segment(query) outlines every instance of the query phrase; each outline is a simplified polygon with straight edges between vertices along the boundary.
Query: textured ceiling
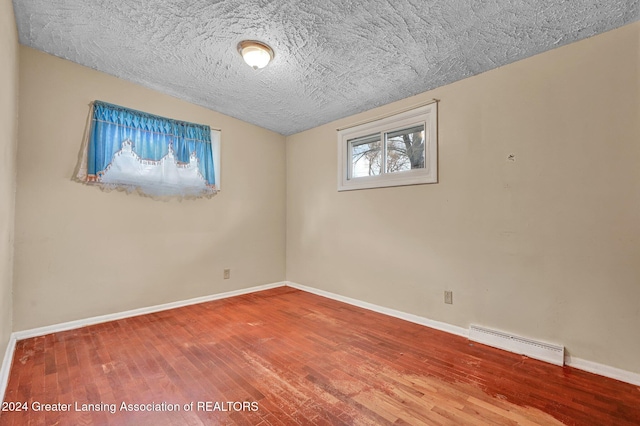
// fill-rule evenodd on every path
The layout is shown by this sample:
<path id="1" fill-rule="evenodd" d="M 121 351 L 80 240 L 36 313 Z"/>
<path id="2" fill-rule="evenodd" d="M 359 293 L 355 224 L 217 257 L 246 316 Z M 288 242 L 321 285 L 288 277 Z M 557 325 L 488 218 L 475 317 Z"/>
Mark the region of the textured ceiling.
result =
<path id="1" fill-rule="evenodd" d="M 13 0 L 21 43 L 52 54 L 186 100 L 283 134 L 288 135 L 437 87 L 640 19 L 640 0 L 300 0 L 147 0 Z M 264 69 L 256 71 L 244 64 L 235 47 L 243 39 L 255 39 L 268 43 L 276 51 L 274 61 Z"/>

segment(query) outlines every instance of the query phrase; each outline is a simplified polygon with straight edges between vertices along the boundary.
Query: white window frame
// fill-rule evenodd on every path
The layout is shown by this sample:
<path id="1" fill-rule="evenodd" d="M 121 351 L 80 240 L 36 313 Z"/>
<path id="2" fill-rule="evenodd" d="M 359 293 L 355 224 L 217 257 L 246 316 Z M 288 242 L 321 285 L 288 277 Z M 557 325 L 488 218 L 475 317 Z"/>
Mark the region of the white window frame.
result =
<path id="1" fill-rule="evenodd" d="M 376 120 L 344 129 L 338 131 L 338 191 L 342 191 L 433 183 L 438 183 L 438 167 L 437 150 L 438 146 L 437 133 L 437 102 L 436 102 Z M 425 134 L 425 160 L 425 168 L 391 173 L 386 173 L 386 154 L 385 133 L 412 127 L 424 124 Z M 381 174 L 373 176 L 350 177 L 352 164 L 352 160 L 349 154 L 349 141 L 364 136 L 371 135 L 379 132 L 381 144 L 382 166 Z"/>

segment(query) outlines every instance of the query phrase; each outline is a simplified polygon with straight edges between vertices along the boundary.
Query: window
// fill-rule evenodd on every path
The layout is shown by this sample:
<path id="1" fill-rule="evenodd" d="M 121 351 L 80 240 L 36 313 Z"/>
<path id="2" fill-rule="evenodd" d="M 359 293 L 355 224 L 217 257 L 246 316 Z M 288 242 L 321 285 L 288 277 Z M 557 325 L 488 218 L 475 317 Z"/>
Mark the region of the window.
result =
<path id="1" fill-rule="evenodd" d="M 220 132 L 211 130 L 209 126 L 175 120 L 95 100 L 92 108 L 90 131 L 84 147 L 84 154 L 75 180 L 106 189 L 118 189 L 137 192 L 153 197 L 200 198 L 214 195 L 220 188 L 219 146 Z"/>
<path id="2" fill-rule="evenodd" d="M 431 104 L 338 131 L 338 191 L 431 183 L 437 183 L 437 102 Z"/>

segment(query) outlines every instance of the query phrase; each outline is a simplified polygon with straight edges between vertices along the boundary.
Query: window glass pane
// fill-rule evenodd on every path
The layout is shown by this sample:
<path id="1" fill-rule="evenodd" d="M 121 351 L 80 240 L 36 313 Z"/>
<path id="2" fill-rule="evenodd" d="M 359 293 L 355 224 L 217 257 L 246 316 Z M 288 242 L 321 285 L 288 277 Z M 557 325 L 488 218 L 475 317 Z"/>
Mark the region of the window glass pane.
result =
<path id="1" fill-rule="evenodd" d="M 349 140 L 348 143 L 351 160 L 351 173 L 349 178 L 353 178 L 378 175 L 381 173 L 382 165 L 382 159 L 380 133 Z"/>
<path id="2" fill-rule="evenodd" d="M 385 136 L 387 157 L 386 155 L 386 172 L 391 173 L 405 171 L 413 169 L 423 169 L 425 166 L 425 139 L 424 125 L 420 125 L 409 128 L 386 133 Z"/>

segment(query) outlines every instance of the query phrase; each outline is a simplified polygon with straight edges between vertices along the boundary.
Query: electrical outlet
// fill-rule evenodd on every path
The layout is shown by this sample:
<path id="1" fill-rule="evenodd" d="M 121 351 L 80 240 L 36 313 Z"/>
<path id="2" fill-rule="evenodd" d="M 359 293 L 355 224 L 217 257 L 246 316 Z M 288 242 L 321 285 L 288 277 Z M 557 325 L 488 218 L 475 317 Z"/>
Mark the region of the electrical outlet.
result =
<path id="1" fill-rule="evenodd" d="M 451 291 L 445 291 L 444 294 L 444 303 L 447 304 L 453 304 L 453 292 Z"/>
<path id="2" fill-rule="evenodd" d="M 224 279 L 230 279 L 230 269 L 224 269 Z"/>

